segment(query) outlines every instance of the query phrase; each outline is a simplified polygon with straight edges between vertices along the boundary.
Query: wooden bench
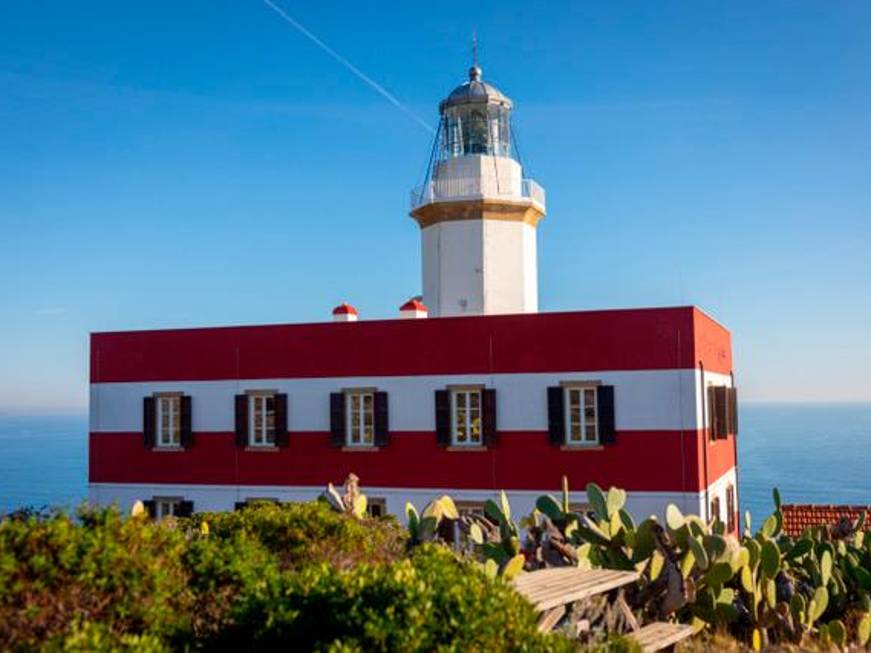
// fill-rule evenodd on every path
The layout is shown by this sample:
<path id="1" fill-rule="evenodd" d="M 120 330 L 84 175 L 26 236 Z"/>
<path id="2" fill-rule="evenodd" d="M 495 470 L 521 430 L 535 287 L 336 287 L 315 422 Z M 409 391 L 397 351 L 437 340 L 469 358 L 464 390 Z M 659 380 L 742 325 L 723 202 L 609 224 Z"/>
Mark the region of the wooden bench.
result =
<path id="1" fill-rule="evenodd" d="M 693 635 L 693 627 L 689 625 L 663 622 L 653 622 L 628 635 L 638 643 L 644 653 L 649 653 L 674 646 L 678 642 Z"/>
<path id="2" fill-rule="evenodd" d="M 582 570 L 576 567 L 555 567 L 521 574 L 514 579 L 513 587 L 535 607 L 537 611 L 542 612 L 603 593 L 635 582 L 639 576 L 635 571 L 620 571 L 599 569 L 595 570 Z"/>
<path id="3" fill-rule="evenodd" d="M 538 624 L 538 631 L 545 632 L 552 630 L 566 613 L 566 605 L 601 595 L 618 588 L 634 583 L 639 577 L 638 572 L 597 569 L 593 570 L 582 570 L 575 567 L 556 567 L 520 574 L 512 582 L 513 587 L 530 602 L 541 615 Z M 689 625 L 655 622 L 640 628 L 620 594 L 614 604 L 624 611 L 628 623 L 633 630 L 627 636 L 633 638 L 646 653 L 670 647 L 693 634 L 693 628 Z"/>

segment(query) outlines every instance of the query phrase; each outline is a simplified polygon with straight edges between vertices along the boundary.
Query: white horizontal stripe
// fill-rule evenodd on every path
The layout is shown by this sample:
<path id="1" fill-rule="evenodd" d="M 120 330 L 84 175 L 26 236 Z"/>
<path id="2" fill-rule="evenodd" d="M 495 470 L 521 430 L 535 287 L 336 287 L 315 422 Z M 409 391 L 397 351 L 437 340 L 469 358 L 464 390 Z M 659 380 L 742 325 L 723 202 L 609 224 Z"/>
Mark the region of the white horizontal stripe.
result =
<path id="1" fill-rule="evenodd" d="M 315 499 L 322 493 L 324 488 L 307 486 L 242 486 L 224 485 L 91 483 L 89 487 L 89 502 L 99 505 L 118 504 L 122 510 L 128 511 L 136 500 L 144 500 L 156 497 L 177 497 L 194 502 L 196 512 L 233 510 L 236 502 L 252 499 L 275 499 L 281 501 L 307 501 Z M 498 498 L 498 493 L 488 489 L 475 490 L 363 487 L 362 491 L 371 499 L 385 499 L 388 512 L 404 519 L 405 505 L 410 501 L 420 512 L 432 498 L 447 494 L 457 501 L 484 501 Z M 667 504 L 674 503 L 685 513 L 699 514 L 705 503 L 705 492 L 649 492 L 628 492 L 626 508 L 638 520 L 654 515 L 663 520 Z M 531 513 L 538 497 L 545 494 L 559 495 L 559 490 L 507 490 L 513 518 L 517 520 Z M 570 502 L 587 502 L 586 492 L 582 491 L 570 492 Z M 718 481 L 718 485 L 729 476 L 734 484 L 734 470 Z M 724 510 L 726 505 L 724 496 L 721 501 Z"/>
<path id="2" fill-rule="evenodd" d="M 229 432 L 234 430 L 234 395 L 249 389 L 269 389 L 288 394 L 288 424 L 291 431 L 329 431 L 329 393 L 350 387 L 376 387 L 389 393 L 389 418 L 391 431 L 434 431 L 434 391 L 452 384 L 484 384 L 497 390 L 497 424 L 501 431 L 542 431 L 547 429 L 547 407 L 546 388 L 564 381 L 593 380 L 615 386 L 616 427 L 620 430 L 664 430 L 697 429 L 701 424 L 700 376 L 697 370 L 649 370 L 645 371 L 609 371 L 518 374 L 284 379 L 225 381 L 137 382 L 91 384 L 90 392 L 90 431 L 95 432 L 126 432 L 142 430 L 142 398 L 155 392 L 180 391 L 193 396 L 193 427 L 196 432 Z M 706 374 L 706 381 L 727 382 L 728 376 Z"/>

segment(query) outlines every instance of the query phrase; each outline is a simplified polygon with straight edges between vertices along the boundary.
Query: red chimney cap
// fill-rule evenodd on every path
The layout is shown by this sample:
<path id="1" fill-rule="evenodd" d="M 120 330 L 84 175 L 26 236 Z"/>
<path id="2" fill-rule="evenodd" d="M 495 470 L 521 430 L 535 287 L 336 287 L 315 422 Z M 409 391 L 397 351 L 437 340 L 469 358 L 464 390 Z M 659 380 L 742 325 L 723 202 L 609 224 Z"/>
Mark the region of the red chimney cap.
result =
<path id="1" fill-rule="evenodd" d="M 413 298 L 405 303 L 400 307 L 400 311 L 415 311 L 428 312 L 427 307 L 423 303 L 423 302 L 415 298 Z"/>
<path id="2" fill-rule="evenodd" d="M 351 305 L 345 302 L 335 307 L 332 312 L 333 315 L 341 315 L 346 314 L 353 315 L 357 315 L 358 311 Z"/>

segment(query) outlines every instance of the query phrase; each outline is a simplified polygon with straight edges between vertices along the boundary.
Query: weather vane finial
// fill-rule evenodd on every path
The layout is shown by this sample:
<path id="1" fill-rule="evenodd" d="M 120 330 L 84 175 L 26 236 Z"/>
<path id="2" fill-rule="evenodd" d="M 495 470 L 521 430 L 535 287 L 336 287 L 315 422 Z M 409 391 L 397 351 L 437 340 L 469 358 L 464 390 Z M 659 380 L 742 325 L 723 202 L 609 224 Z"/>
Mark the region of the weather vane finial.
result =
<path id="1" fill-rule="evenodd" d="M 478 52 L 477 29 L 478 28 L 474 27 L 472 37 L 472 53 L 473 63 L 469 71 L 470 81 L 480 81 L 482 71 L 478 62 Z"/>

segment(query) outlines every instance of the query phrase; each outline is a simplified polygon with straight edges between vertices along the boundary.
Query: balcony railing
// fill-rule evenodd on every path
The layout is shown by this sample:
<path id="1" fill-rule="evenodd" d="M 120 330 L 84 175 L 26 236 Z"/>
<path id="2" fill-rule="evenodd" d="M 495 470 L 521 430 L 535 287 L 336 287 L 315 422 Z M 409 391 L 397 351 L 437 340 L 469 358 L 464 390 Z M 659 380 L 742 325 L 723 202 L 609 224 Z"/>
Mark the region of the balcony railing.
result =
<path id="1" fill-rule="evenodd" d="M 546 199 L 544 189 L 532 179 L 522 179 L 519 195 L 516 189 L 500 188 L 495 185 L 492 179 L 471 178 L 452 178 L 431 180 L 426 184 L 411 191 L 410 200 L 411 210 L 430 203 L 448 201 L 457 201 L 467 199 L 498 198 L 513 199 L 528 199 L 539 205 L 544 209 Z"/>

